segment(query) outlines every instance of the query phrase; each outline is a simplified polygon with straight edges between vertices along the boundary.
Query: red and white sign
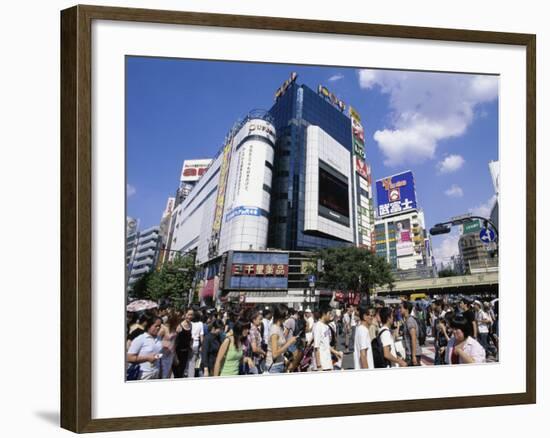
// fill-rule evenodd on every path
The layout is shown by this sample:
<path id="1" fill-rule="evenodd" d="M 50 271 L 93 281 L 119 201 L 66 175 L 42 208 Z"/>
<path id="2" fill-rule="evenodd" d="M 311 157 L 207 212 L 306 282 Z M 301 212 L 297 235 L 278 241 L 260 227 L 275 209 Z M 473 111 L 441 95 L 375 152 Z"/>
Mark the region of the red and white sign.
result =
<path id="1" fill-rule="evenodd" d="M 194 182 L 199 180 L 200 178 L 207 170 L 212 161 L 211 159 L 202 159 L 198 160 L 184 160 L 181 176 L 181 182 Z"/>
<path id="2" fill-rule="evenodd" d="M 366 179 L 368 178 L 368 171 L 367 166 L 364 160 L 359 157 L 355 157 L 356 172 L 361 176 Z"/>

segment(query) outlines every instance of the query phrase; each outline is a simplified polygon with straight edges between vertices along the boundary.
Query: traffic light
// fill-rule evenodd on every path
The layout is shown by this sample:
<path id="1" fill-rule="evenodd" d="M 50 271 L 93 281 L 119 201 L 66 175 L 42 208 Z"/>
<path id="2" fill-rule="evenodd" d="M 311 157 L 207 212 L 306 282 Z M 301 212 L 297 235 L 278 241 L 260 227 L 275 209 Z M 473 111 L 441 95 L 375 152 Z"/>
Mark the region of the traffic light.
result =
<path id="1" fill-rule="evenodd" d="M 430 235 L 434 236 L 435 235 L 446 234 L 450 232 L 451 230 L 452 229 L 448 226 L 443 224 L 436 224 L 435 226 L 430 229 Z"/>

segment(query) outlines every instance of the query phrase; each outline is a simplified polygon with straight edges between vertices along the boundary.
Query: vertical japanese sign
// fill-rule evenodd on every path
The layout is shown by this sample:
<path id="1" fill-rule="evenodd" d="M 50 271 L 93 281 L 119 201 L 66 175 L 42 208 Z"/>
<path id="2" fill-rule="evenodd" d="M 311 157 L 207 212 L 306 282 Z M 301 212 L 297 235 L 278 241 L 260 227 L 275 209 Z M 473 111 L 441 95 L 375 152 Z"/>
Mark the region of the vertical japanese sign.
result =
<path id="1" fill-rule="evenodd" d="M 378 214 L 380 217 L 412 210 L 417 208 L 415 187 L 413 174 L 410 170 L 402 173 L 381 179 L 376 181 L 377 198 L 378 206 Z"/>
<path id="2" fill-rule="evenodd" d="M 372 229 L 374 222 L 371 213 L 371 205 L 369 197 L 371 196 L 370 169 L 365 160 L 365 142 L 364 129 L 361 123 L 361 118 L 358 112 L 350 106 L 349 113 L 351 119 L 353 151 L 353 158 L 355 171 L 359 178 L 357 178 L 357 234 L 359 246 L 374 248 L 372 241 Z"/>
<path id="3" fill-rule="evenodd" d="M 221 228 L 224 206 L 228 172 L 231 157 L 232 141 L 232 137 L 227 143 L 223 151 L 223 156 L 220 168 L 220 177 L 218 187 L 214 217 L 212 229 L 212 235 L 209 250 L 209 256 L 212 257 L 217 255 L 219 238 Z"/>

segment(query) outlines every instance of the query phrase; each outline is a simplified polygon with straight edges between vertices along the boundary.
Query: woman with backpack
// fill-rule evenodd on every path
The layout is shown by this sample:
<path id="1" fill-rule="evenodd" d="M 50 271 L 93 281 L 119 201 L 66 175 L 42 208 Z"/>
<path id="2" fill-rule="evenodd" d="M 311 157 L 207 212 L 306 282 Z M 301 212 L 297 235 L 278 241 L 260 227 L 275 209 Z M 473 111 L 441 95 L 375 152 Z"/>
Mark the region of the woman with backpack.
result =
<path id="1" fill-rule="evenodd" d="M 255 366 L 250 357 L 245 356 L 246 340 L 250 327 L 250 323 L 240 318 L 234 325 L 232 330 L 226 337 L 221 345 L 217 355 L 214 370 L 214 376 L 222 376 L 239 375 L 239 371 L 243 362 L 250 366 Z"/>

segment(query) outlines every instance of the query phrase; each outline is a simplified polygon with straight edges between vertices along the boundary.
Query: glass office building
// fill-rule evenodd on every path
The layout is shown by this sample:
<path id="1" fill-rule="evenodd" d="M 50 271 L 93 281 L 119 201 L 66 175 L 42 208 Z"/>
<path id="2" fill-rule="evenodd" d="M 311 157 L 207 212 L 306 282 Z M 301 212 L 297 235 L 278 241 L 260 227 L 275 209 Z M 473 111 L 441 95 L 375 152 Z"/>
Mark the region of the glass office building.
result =
<path id="1" fill-rule="evenodd" d="M 311 126 L 318 127 L 349 153 L 349 164 L 347 174 L 340 172 L 325 172 L 325 178 L 319 177 L 319 187 L 324 193 L 328 189 L 325 183 L 332 178 L 334 182 L 334 191 L 346 193 L 346 184 L 351 187 L 350 196 L 345 205 L 335 206 L 335 219 L 339 211 L 341 216 L 347 217 L 351 229 L 355 229 L 355 182 L 353 172 L 352 132 L 351 119 L 340 109 L 321 94 L 304 85 L 300 85 L 293 81 L 279 97 L 270 110 L 278 134 L 275 150 L 274 168 L 272 188 L 271 215 L 268 242 L 269 247 L 291 250 L 304 250 L 347 245 L 356 243 L 354 236 L 351 241 L 328 233 L 312 229 L 306 231 L 306 178 L 307 170 L 306 161 L 308 146 L 308 133 L 312 136 Z M 332 165 L 319 158 L 321 164 L 315 168 L 325 170 Z"/>

